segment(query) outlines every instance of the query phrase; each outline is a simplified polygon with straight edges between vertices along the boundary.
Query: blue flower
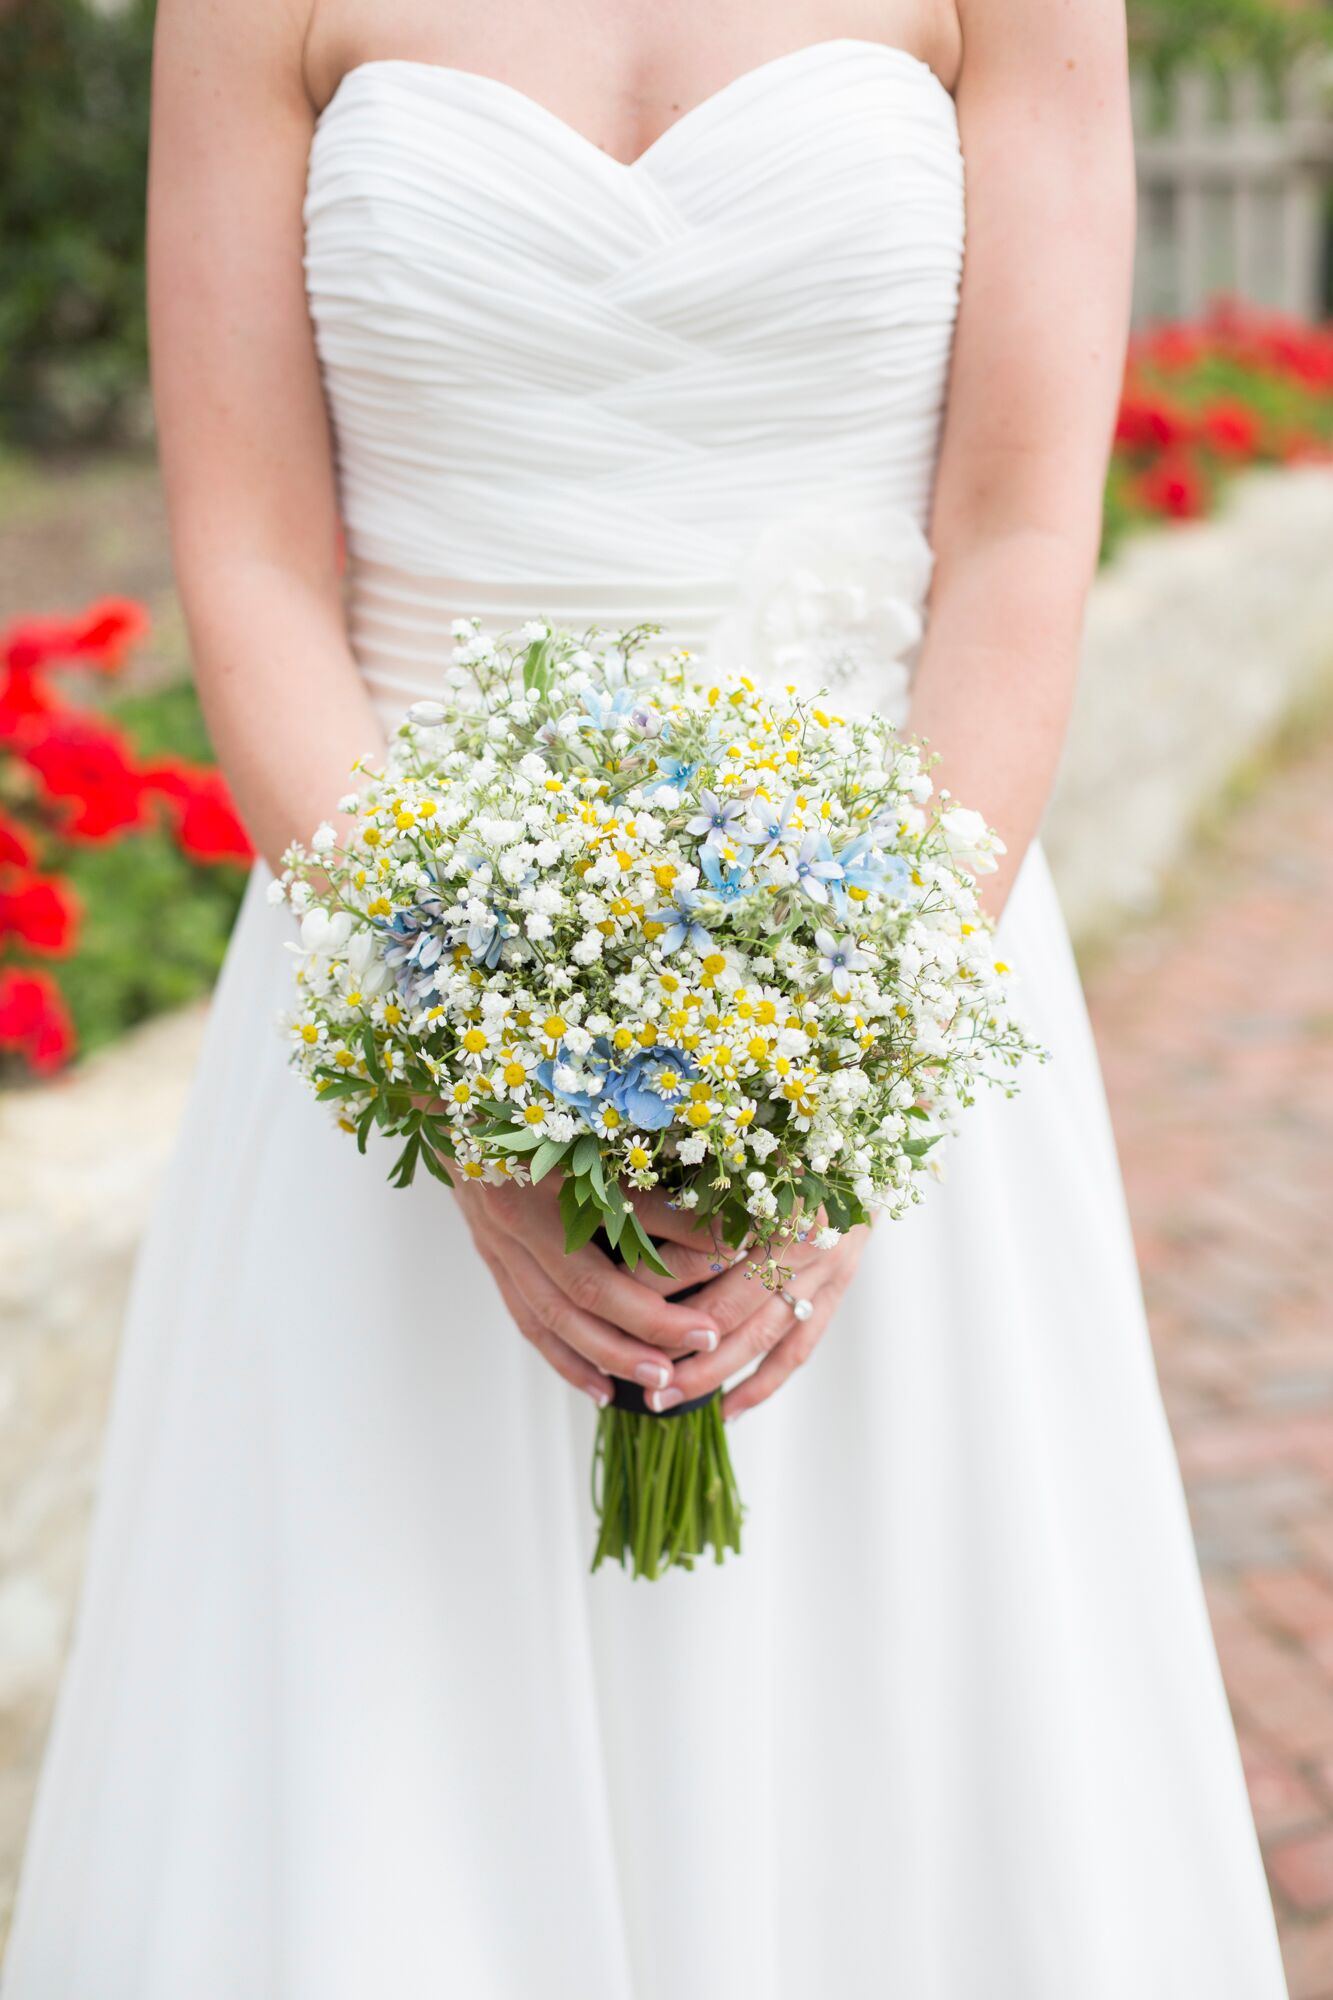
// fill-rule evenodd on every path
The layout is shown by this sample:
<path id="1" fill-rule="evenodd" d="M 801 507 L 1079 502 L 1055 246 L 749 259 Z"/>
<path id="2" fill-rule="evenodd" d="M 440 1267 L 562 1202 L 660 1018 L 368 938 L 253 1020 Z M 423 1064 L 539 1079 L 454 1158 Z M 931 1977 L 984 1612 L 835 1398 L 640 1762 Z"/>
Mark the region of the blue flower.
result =
<path id="1" fill-rule="evenodd" d="M 623 726 L 635 701 L 634 691 L 628 687 L 621 687 L 608 697 L 604 689 L 591 688 L 583 692 L 582 701 L 592 727 L 601 732 L 611 732 Z"/>
<path id="2" fill-rule="evenodd" d="M 790 792 L 778 808 L 768 802 L 758 801 L 751 807 L 752 823 L 758 838 L 763 843 L 758 854 L 761 861 L 768 861 L 790 838 L 799 825 L 796 815 L 796 792 Z"/>
<path id="3" fill-rule="evenodd" d="M 666 926 L 664 934 L 658 941 L 663 951 L 674 952 L 688 942 L 696 951 L 705 952 L 712 948 L 712 936 L 694 914 L 704 899 L 697 892 L 678 889 L 671 904 L 648 915 L 647 922 Z"/>
<path id="4" fill-rule="evenodd" d="M 655 758 L 655 768 L 659 775 L 647 789 L 649 794 L 668 786 L 680 791 L 684 790 L 700 768 L 698 762 L 657 754 Z"/>
<path id="5" fill-rule="evenodd" d="M 697 1068 L 685 1053 L 668 1048 L 636 1052 L 624 1069 L 613 1077 L 609 1085 L 609 1100 L 636 1128 L 647 1131 L 662 1130 L 672 1122 L 675 1106 L 685 1097 L 689 1084 L 698 1074 Z"/>
<path id="6" fill-rule="evenodd" d="M 748 873 L 752 857 L 750 849 L 741 849 L 737 854 L 734 864 L 728 865 L 716 850 L 706 847 L 701 858 L 702 871 L 712 890 L 715 899 L 724 903 L 735 903 L 750 894 L 753 886 Z"/>
<path id="7" fill-rule="evenodd" d="M 391 920 L 377 924 L 383 936 L 382 953 L 384 962 L 393 974 L 400 998 L 410 1005 L 416 1005 L 435 988 L 436 970 L 445 948 L 445 935 L 442 925 L 443 905 L 437 897 L 426 897 L 411 908 L 397 911 Z"/>
<path id="8" fill-rule="evenodd" d="M 535 1074 L 539 1083 L 561 1104 L 578 1115 L 593 1131 L 605 1131 L 598 1114 L 610 1105 L 629 1123 L 639 1130 L 662 1130 L 672 1122 L 675 1105 L 683 1099 L 698 1070 L 687 1056 L 670 1048 L 636 1051 L 622 1071 L 611 1068 L 610 1045 L 601 1038 L 579 1062 L 577 1071 L 584 1081 L 601 1076 L 604 1085 L 598 1092 L 561 1087 L 556 1081 L 556 1072 L 570 1063 L 563 1049 L 537 1066 Z"/>
<path id="9" fill-rule="evenodd" d="M 489 905 L 486 918 L 468 926 L 463 934 L 463 940 L 475 964 L 494 970 L 498 967 L 505 944 L 512 939 L 520 939 L 523 957 L 530 955 L 531 949 L 520 936 L 518 925 L 493 905 Z"/>
<path id="10" fill-rule="evenodd" d="M 831 900 L 839 915 L 845 918 L 853 906 L 848 892 L 854 889 L 864 892 L 862 897 L 876 891 L 892 895 L 910 883 L 911 867 L 907 860 L 899 854 L 886 855 L 874 849 L 875 833 L 866 831 L 842 850 L 838 858 L 843 870 L 842 879 L 830 886 Z"/>
<path id="11" fill-rule="evenodd" d="M 699 799 L 699 809 L 686 823 L 686 832 L 706 840 L 710 847 L 722 847 L 730 842 L 743 815 L 743 806 L 736 802 L 726 802 L 709 789 L 703 789 Z"/>
<path id="12" fill-rule="evenodd" d="M 798 886 L 810 899 L 820 904 L 826 904 L 830 901 L 829 883 L 841 881 L 843 873 L 842 865 L 833 857 L 828 837 L 817 831 L 807 834 L 795 859 L 794 867 Z"/>
<path id="13" fill-rule="evenodd" d="M 556 1070 L 567 1065 L 570 1060 L 561 1046 L 553 1058 L 546 1059 L 538 1065 L 534 1073 L 541 1086 L 567 1108 L 578 1113 L 588 1125 L 592 1125 L 594 1109 L 598 1103 L 604 1101 L 600 1093 L 567 1089 L 557 1084 L 555 1080 Z M 594 1059 L 584 1061 L 583 1072 L 585 1076 L 590 1068 L 596 1072 L 605 1070 L 605 1064 Z"/>

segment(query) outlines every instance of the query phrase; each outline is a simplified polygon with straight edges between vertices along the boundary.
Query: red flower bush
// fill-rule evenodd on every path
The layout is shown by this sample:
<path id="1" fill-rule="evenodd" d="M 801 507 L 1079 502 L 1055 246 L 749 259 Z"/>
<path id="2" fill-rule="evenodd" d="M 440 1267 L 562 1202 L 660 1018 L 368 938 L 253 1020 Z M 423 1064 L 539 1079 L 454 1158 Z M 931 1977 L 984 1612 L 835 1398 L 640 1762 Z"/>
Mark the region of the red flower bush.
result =
<path id="1" fill-rule="evenodd" d="M 55 977 L 27 962 L 30 955 L 66 956 L 77 949 L 80 908 L 58 868 L 61 845 L 103 842 L 163 820 L 184 852 L 200 863 L 248 861 L 251 849 L 219 772 L 181 762 L 141 765 L 126 737 L 103 720 L 65 700 L 52 678 L 65 668 L 114 674 L 147 630 L 147 616 L 141 605 L 108 598 L 71 617 L 23 619 L 0 633 L 0 1057 L 14 1056 L 35 1073 L 50 1071 L 68 1059 L 75 1047 L 74 1027 Z"/>
<path id="2" fill-rule="evenodd" d="M 1226 478 L 1245 466 L 1333 458 L 1333 331 L 1225 298 L 1216 300 L 1198 324 L 1149 326 L 1132 337 L 1116 426 L 1106 508 L 1108 541 L 1133 519 L 1190 520 L 1209 510 Z"/>

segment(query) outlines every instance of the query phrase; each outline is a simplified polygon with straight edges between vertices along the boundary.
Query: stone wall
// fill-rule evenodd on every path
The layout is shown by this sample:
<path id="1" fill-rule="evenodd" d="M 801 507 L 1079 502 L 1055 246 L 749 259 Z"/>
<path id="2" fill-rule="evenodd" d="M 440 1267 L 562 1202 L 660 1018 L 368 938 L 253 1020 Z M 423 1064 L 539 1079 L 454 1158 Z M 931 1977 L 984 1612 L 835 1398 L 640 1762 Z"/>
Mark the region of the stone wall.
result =
<path id="1" fill-rule="evenodd" d="M 1333 681 L 1333 468 L 1313 467 L 1252 473 L 1235 484 L 1219 516 L 1128 539 L 1096 584 L 1090 601 L 1075 714 L 1044 836 L 1069 923 L 1079 941 L 1106 934 L 1122 918 L 1151 905 L 1198 823 L 1237 769 L 1263 747 L 1293 708 Z"/>

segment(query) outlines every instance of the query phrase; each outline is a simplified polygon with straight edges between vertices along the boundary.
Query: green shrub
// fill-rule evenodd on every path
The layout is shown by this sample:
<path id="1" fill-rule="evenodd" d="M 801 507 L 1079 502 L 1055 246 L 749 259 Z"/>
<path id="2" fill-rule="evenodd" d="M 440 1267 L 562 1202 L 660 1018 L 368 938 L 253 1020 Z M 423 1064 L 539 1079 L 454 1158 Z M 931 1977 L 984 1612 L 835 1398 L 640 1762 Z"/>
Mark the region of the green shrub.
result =
<path id="1" fill-rule="evenodd" d="M 1224 63 L 1256 62 L 1275 68 L 1312 45 L 1328 47 L 1333 41 L 1333 12 L 1324 0 L 1129 0 L 1129 21 L 1132 46 L 1158 69 L 1169 69 L 1181 60 L 1202 57 Z"/>
<path id="2" fill-rule="evenodd" d="M 82 0 L 24 0 L 0 13 L 0 436 L 45 445 L 112 437 L 143 426 L 146 371 L 143 226 L 153 3 L 135 0 L 114 13 L 93 12 Z"/>

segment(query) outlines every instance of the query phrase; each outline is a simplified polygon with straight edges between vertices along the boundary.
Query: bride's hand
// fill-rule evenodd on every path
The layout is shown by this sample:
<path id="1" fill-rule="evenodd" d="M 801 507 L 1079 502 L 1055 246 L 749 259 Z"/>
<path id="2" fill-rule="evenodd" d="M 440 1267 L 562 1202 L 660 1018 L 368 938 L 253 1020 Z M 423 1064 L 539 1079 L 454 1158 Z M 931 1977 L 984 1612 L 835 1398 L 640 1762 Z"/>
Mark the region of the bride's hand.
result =
<path id="1" fill-rule="evenodd" d="M 675 1369 L 670 1385 L 648 1395 L 651 1406 L 664 1411 L 680 1400 L 706 1395 L 758 1358 L 760 1367 L 723 1397 L 722 1413 L 730 1421 L 765 1401 L 808 1359 L 823 1337 L 863 1255 L 870 1233 L 864 1226 L 849 1231 L 832 1249 L 820 1250 L 811 1242 L 794 1244 L 783 1250 L 781 1260 L 794 1273 L 785 1289 L 795 1300 L 808 1300 L 813 1308 L 809 1318 L 799 1319 L 785 1297 L 765 1290 L 743 1261 L 722 1276 L 714 1276 L 695 1302 L 724 1335 L 716 1350 L 688 1359 Z M 699 1250 L 697 1236 L 689 1252 L 667 1247 L 663 1259 L 679 1274 L 676 1283 L 696 1281 L 709 1252 Z"/>
<path id="2" fill-rule="evenodd" d="M 601 1406 L 610 1400 L 613 1375 L 670 1396 L 678 1356 L 718 1348 L 723 1328 L 703 1299 L 675 1305 L 617 1265 L 593 1244 L 567 1255 L 558 1203 L 558 1176 L 552 1174 L 536 1186 L 490 1185 L 459 1179 L 455 1197 L 516 1326 L 565 1380 L 589 1393 Z M 635 1205 L 651 1235 L 682 1245 L 697 1237 L 688 1218 L 671 1211 L 660 1198 L 635 1195 Z"/>

